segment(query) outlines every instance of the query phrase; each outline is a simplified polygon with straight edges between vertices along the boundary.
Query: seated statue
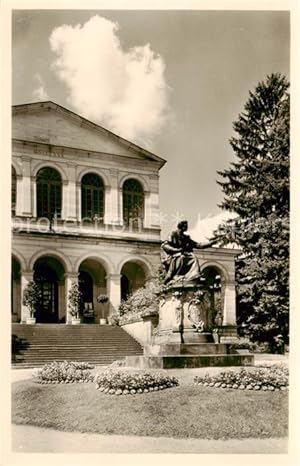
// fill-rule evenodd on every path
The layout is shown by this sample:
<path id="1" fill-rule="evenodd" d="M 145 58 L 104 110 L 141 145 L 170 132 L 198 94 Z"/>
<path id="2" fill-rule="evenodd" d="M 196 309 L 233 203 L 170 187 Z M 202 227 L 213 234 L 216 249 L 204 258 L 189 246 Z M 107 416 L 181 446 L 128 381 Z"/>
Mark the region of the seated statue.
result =
<path id="1" fill-rule="evenodd" d="M 200 249 L 209 248 L 218 241 L 216 240 L 212 240 L 206 243 L 198 243 L 194 241 L 185 233 L 188 228 L 188 221 L 180 221 L 177 226 L 177 230 L 172 232 L 168 239 L 161 244 L 163 255 L 162 264 L 165 266 L 167 273 L 164 280 L 164 284 L 173 283 L 179 280 L 194 281 L 199 281 L 200 277 L 200 268 L 198 260 L 193 251 L 194 248 Z"/>

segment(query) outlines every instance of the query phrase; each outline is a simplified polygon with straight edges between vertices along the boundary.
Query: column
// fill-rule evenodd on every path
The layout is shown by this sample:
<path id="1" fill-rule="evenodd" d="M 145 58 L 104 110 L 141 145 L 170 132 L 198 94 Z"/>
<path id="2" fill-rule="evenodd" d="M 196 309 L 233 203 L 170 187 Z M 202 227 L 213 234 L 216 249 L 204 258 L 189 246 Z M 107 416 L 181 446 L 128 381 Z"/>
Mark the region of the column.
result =
<path id="1" fill-rule="evenodd" d="M 158 228 L 160 227 L 159 204 L 159 198 L 158 193 L 152 192 L 145 192 L 145 210 L 144 227 L 149 228 Z"/>
<path id="2" fill-rule="evenodd" d="M 69 190 L 68 181 L 64 180 L 62 182 L 62 202 L 61 219 L 67 219 L 68 214 L 69 210 L 68 206 L 69 196 Z"/>
<path id="3" fill-rule="evenodd" d="M 66 311 L 65 304 L 66 306 L 65 299 L 65 283 L 63 280 L 59 280 L 61 281 L 58 281 L 58 322 L 60 323 L 62 319 L 66 316 Z"/>
<path id="4" fill-rule="evenodd" d="M 107 195 L 105 197 L 105 201 L 106 203 L 105 208 L 109 208 L 108 209 L 105 216 L 105 223 L 115 225 L 122 225 L 122 217 L 120 213 L 122 210 L 120 203 L 121 198 L 118 185 L 118 170 L 111 169 L 109 170 L 110 182 L 110 187 L 109 191 L 106 186 Z"/>
<path id="5" fill-rule="evenodd" d="M 148 191 L 144 191 L 144 212 L 143 227 L 146 228 L 151 228 L 151 193 Z"/>
<path id="6" fill-rule="evenodd" d="M 63 195 L 63 205 L 64 217 L 63 218 L 67 220 L 71 220 L 75 221 L 77 219 L 76 204 L 76 166 L 75 164 L 68 164 L 68 181 L 63 194 L 66 193 L 66 199 Z"/>
<path id="7" fill-rule="evenodd" d="M 65 323 L 67 324 L 71 324 L 72 318 L 72 316 L 69 309 L 68 302 L 68 295 L 73 283 L 78 281 L 78 273 L 66 273 L 64 274 L 65 282 Z"/>
<path id="8" fill-rule="evenodd" d="M 82 213 L 81 206 L 81 182 L 77 182 L 75 183 L 76 195 L 76 212 L 77 218 L 80 222 L 82 219 L 81 211 Z"/>
<path id="9" fill-rule="evenodd" d="M 29 217 L 33 216 L 32 208 L 31 195 L 31 172 L 30 174 L 31 166 L 31 161 L 30 157 L 22 156 L 22 171 L 23 175 L 21 184 L 22 186 L 21 192 L 19 195 L 21 194 L 22 200 L 21 204 L 22 206 L 21 211 L 21 215 Z"/>
<path id="10" fill-rule="evenodd" d="M 104 205 L 104 223 L 105 225 L 109 225 L 113 223 L 112 222 L 111 217 L 112 219 L 111 212 L 111 187 L 107 185 L 105 185 Z"/>
<path id="11" fill-rule="evenodd" d="M 106 276 L 107 296 L 108 294 L 110 304 L 109 315 L 113 314 L 112 313 L 117 311 L 119 306 L 121 302 L 121 275 L 119 274 L 110 274 Z"/>
<path id="12" fill-rule="evenodd" d="M 122 226 L 124 225 L 123 212 L 123 190 L 122 188 L 118 188 L 116 194 L 117 202 L 118 206 L 117 217 L 118 224 Z"/>
<path id="13" fill-rule="evenodd" d="M 15 208 L 16 216 L 21 216 L 22 214 L 22 198 L 23 200 L 22 191 L 22 186 L 23 176 L 19 175 L 17 175 L 16 178 L 16 206 Z"/>
<path id="14" fill-rule="evenodd" d="M 223 322 L 223 326 L 236 326 L 236 297 L 235 282 L 229 282 L 225 284 L 224 297 L 224 305 Z"/>
<path id="15" fill-rule="evenodd" d="M 21 274 L 21 323 L 26 323 L 27 316 L 28 317 L 30 317 L 30 313 L 28 308 L 23 304 L 23 299 L 24 291 L 26 287 L 31 280 L 33 280 L 33 271 L 23 271 Z"/>
<path id="16" fill-rule="evenodd" d="M 12 316 L 12 322 L 19 322 L 20 318 L 21 305 L 20 298 L 20 294 L 21 290 L 20 285 L 20 279 L 18 278 L 14 278 L 11 280 L 11 284 L 12 290 L 11 288 L 12 298 L 12 304 L 11 302 L 12 307 L 11 312 L 12 310 L 11 318 Z"/>
<path id="17" fill-rule="evenodd" d="M 32 211 L 33 217 L 37 217 L 37 190 L 36 177 L 32 175 L 31 179 L 32 193 L 31 197 L 32 201 Z"/>

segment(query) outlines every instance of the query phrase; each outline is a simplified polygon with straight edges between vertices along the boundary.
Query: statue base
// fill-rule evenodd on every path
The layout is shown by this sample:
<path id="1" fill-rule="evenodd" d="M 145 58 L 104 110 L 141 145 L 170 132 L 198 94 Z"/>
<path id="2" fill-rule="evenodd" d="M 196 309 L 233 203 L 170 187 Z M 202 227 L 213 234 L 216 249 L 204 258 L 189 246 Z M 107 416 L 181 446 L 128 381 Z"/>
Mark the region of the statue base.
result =
<path id="1" fill-rule="evenodd" d="M 177 343 L 206 343 L 213 341 L 210 329 L 212 326 L 211 317 L 209 311 L 209 305 L 204 291 L 199 283 L 180 281 L 168 287 L 160 298 L 159 309 L 159 324 L 153 336 L 153 344 L 159 344 L 168 342 Z"/>
<path id="2" fill-rule="evenodd" d="M 254 366 L 254 355 L 250 354 L 224 354 L 190 355 L 168 355 L 150 356 L 146 355 L 142 356 L 126 356 L 126 366 L 141 369 L 170 369 L 212 367 L 250 366 Z"/>
<path id="3" fill-rule="evenodd" d="M 126 356 L 126 366 L 144 369 L 155 368 L 159 369 L 207 367 L 212 366 L 250 366 L 254 364 L 254 354 L 242 354 L 232 349 L 229 340 L 237 330 L 232 327 L 226 332 L 228 340 L 222 335 L 216 342 L 215 336 L 212 332 L 214 316 L 211 315 L 210 304 L 207 300 L 202 286 L 197 283 L 181 281 L 171 285 L 164 292 L 160 299 L 158 324 L 152 336 L 151 344 L 144 347 L 144 356 Z"/>

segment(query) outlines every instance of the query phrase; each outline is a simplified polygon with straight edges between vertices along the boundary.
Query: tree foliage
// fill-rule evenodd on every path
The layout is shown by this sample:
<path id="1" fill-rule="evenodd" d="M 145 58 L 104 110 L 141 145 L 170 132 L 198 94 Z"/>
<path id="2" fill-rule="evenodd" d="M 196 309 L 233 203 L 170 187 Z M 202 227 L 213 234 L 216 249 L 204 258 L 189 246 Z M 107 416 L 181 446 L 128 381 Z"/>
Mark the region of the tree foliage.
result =
<path id="1" fill-rule="evenodd" d="M 288 342 L 289 304 L 289 112 L 290 106 L 287 80 L 279 74 L 271 74 L 264 82 L 260 82 L 251 94 L 242 112 L 233 126 L 235 134 L 230 143 L 236 157 L 230 168 L 219 173 L 223 179 L 219 182 L 225 195 L 221 207 L 229 211 L 236 213 L 236 217 L 221 225 L 215 234 L 222 244 L 235 243 L 243 250 L 237 261 L 238 322 L 253 341 L 268 342 L 272 351 Z"/>

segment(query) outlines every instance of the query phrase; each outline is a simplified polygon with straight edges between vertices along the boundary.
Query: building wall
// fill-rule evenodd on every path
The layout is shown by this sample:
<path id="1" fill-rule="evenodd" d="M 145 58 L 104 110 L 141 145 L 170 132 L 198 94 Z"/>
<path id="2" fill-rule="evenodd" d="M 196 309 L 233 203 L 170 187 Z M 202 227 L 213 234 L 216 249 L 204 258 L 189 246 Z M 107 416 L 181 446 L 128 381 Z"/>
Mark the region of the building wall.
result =
<path id="1" fill-rule="evenodd" d="M 104 307 L 107 318 L 118 308 L 121 298 L 121 278 L 129 264 L 134 264 L 134 274 L 140 268 L 142 277 L 147 279 L 155 274 L 160 263 L 159 171 L 164 161 L 102 129 L 74 114 L 52 104 L 43 108 L 42 104 L 15 107 L 13 120 L 12 164 L 16 170 L 17 180 L 17 197 L 13 222 L 13 236 L 12 253 L 20 268 L 20 275 L 13 282 L 12 297 L 13 319 L 25 322 L 29 311 L 22 303 L 24 289 L 33 276 L 36 263 L 44 258 L 55 258 L 64 272 L 58 281 L 58 320 L 71 321 L 68 309 L 68 294 L 73 282 L 77 282 L 80 270 L 87 269 L 93 277 L 93 306 L 97 319 L 103 310 L 96 299 L 97 295 L 107 293 L 110 302 Z M 60 173 L 62 181 L 62 209 L 61 218 L 53 220 L 50 226 L 49 220 L 37 218 L 37 197 L 36 178 L 39 170 L 44 167 L 53 167 Z M 222 273 L 224 294 L 224 323 L 235 324 L 234 251 L 209 249 L 197 252 L 202 267 L 213 265 Z M 103 225 L 97 221 L 83 222 L 81 218 L 81 180 L 84 174 L 96 173 L 103 179 L 105 188 L 105 208 Z M 124 225 L 122 184 L 129 178 L 140 180 L 144 193 L 144 224 L 136 231 Z M 105 283 L 99 281 L 100 274 L 105 275 Z M 137 283 L 141 283 L 140 277 L 131 278 Z"/>
<path id="2" fill-rule="evenodd" d="M 118 235 L 123 235 L 122 200 L 122 186 L 127 178 L 136 178 L 144 188 L 145 212 L 142 237 L 158 239 L 160 234 L 159 217 L 159 177 L 157 163 L 154 168 L 148 161 L 128 159 L 118 156 L 103 156 L 99 162 L 99 154 L 89 154 L 83 151 L 59 148 L 51 149 L 39 144 L 15 141 L 12 150 L 12 163 L 16 170 L 17 176 L 17 197 L 16 214 L 19 224 L 29 224 L 34 227 L 37 212 L 36 189 L 36 176 L 39 170 L 44 167 L 51 167 L 55 169 L 61 174 L 62 182 L 62 219 L 66 228 L 67 223 L 74 228 L 81 219 L 81 179 L 87 173 L 96 173 L 103 179 L 105 187 L 105 215 L 104 220 L 105 234 L 113 234 L 113 226 Z"/>
<path id="3" fill-rule="evenodd" d="M 121 281 L 122 269 L 125 264 L 138 264 L 144 271 L 147 279 L 155 274 L 160 262 L 160 248 L 159 243 L 127 240 L 98 239 L 86 238 L 76 236 L 51 234 L 37 235 L 18 232 L 14 235 L 12 252 L 14 257 L 21 263 L 21 277 L 26 276 L 27 280 L 32 278 L 34 266 L 37 260 L 41 258 L 52 257 L 56 258 L 64 268 L 64 274 L 63 288 L 59 304 L 59 310 L 61 319 L 67 315 L 67 294 L 71 283 L 78 278 L 80 268 L 85 261 L 92 260 L 96 266 L 103 267 L 105 272 L 106 289 L 94 289 L 94 308 L 96 315 L 100 313 L 100 308 L 96 299 L 98 294 L 104 293 L 109 296 L 109 306 L 106 310 L 107 317 L 117 310 L 121 299 Z M 24 308 L 22 313 L 20 308 L 19 319 L 23 321 L 28 317 Z M 20 282 L 25 286 L 24 280 Z"/>
<path id="4" fill-rule="evenodd" d="M 27 309 L 21 305 L 24 288 L 33 275 L 36 262 L 42 258 L 56 258 L 63 267 L 64 277 L 59 277 L 58 290 L 59 319 L 65 317 L 68 322 L 68 292 L 73 282 L 77 281 L 80 270 L 90 266 L 93 279 L 94 302 L 93 307 L 98 318 L 101 306 L 96 299 L 97 295 L 106 292 L 109 297 L 109 305 L 104 306 L 106 314 L 111 314 L 118 306 L 120 302 L 121 275 L 124 264 L 135 264 L 134 271 L 141 269 L 143 278 L 153 275 L 160 262 L 159 255 L 160 228 L 159 221 L 159 170 L 165 162 L 158 157 L 150 154 L 146 151 L 67 110 L 52 103 L 42 104 L 38 103 L 15 107 L 13 113 L 12 135 L 12 164 L 16 170 L 17 180 L 17 197 L 13 222 L 13 257 L 20 265 L 20 277 L 14 280 L 12 295 L 14 317 L 24 321 L 28 313 Z M 62 211 L 59 219 L 55 219 L 50 223 L 47 218 L 37 218 L 37 193 L 36 178 L 40 168 L 52 167 L 60 173 L 62 184 Z M 86 173 L 97 173 L 104 181 L 104 223 L 97 220 L 85 221 L 81 218 L 81 180 Z M 123 224 L 123 183 L 130 178 L 137 179 L 143 187 L 144 201 L 144 216 L 143 223 L 137 231 Z M 105 271 L 105 284 L 99 282 L 100 269 Z"/>

